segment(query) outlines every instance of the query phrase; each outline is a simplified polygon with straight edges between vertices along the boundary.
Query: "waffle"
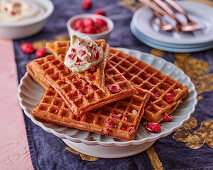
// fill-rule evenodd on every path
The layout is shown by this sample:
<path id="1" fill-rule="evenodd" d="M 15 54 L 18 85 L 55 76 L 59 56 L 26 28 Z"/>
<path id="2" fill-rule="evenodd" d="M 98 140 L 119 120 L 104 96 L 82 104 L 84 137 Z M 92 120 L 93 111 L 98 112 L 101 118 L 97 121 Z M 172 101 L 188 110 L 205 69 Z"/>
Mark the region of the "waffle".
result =
<path id="1" fill-rule="evenodd" d="M 59 94 L 51 87 L 49 87 L 43 96 L 41 101 L 32 112 L 35 118 L 42 121 L 73 128 L 84 130 L 119 139 L 130 140 L 134 139 L 134 137 L 143 114 L 144 109 L 145 105 L 149 98 L 148 93 L 138 88 L 138 93 L 132 97 L 104 106 L 96 111 L 92 112 L 86 114 L 81 117 L 78 117 L 70 111 L 65 103 Z"/>
<path id="2" fill-rule="evenodd" d="M 135 86 L 147 90 L 150 94 L 150 100 L 147 105 L 145 109 L 143 118 L 144 118 L 151 122 L 155 122 L 159 123 L 163 119 L 165 114 L 171 114 L 179 104 L 182 100 L 184 98 L 188 95 L 188 87 L 183 85 L 177 81 L 166 75 L 162 73 L 156 69 L 140 60 L 139 60 L 134 57 L 113 48 L 111 48 L 110 51 L 109 62 L 123 74 L 125 78 L 129 80 Z M 171 103 L 167 101 L 165 96 L 169 94 L 173 93 L 173 100 Z"/>
<path id="3" fill-rule="evenodd" d="M 109 52 L 110 47 L 109 46 L 105 41 L 106 40 L 95 40 L 96 44 L 100 46 L 102 46 L 102 48 L 104 52 L 104 57 L 102 61 L 96 66 L 96 71 L 92 73 L 90 71 L 86 71 L 82 73 L 77 73 L 80 79 L 81 78 L 85 79 L 88 83 L 95 85 L 104 91 L 105 89 L 105 78 L 104 71 L 107 59 Z M 51 53 L 57 57 L 64 63 L 65 57 L 68 50 L 70 46 L 70 41 L 54 41 L 56 42 L 46 44 L 46 47 L 50 53 Z M 93 77 L 95 77 L 92 75 L 95 75 L 96 79 L 94 81 Z"/>
<path id="4" fill-rule="evenodd" d="M 129 97 L 137 93 L 136 89 L 132 86 L 130 82 L 116 69 L 109 63 L 107 62 L 105 69 L 105 82 L 106 88 L 105 92 L 93 85 L 88 85 L 86 81 L 81 79 L 74 73 L 70 72 L 68 68 L 66 68 L 54 55 L 50 55 L 43 58 L 38 59 L 31 62 L 27 65 L 27 69 L 32 71 L 34 75 L 39 76 L 41 80 L 47 84 L 50 84 L 60 95 L 64 100 L 69 108 L 71 109 L 73 113 L 79 116 L 87 112 L 98 108 L 109 103 Z M 109 89 L 110 85 L 111 86 L 115 84 L 119 85 L 120 91 L 116 93 L 112 93 Z"/>

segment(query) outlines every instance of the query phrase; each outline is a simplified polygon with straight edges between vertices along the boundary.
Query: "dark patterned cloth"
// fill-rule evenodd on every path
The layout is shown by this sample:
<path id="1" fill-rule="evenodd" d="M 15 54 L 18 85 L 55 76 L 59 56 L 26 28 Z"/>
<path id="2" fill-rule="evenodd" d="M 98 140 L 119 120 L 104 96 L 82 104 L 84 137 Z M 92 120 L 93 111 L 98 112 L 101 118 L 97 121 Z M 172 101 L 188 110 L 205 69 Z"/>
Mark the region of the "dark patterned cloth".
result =
<path id="1" fill-rule="evenodd" d="M 109 0 L 93 0 L 93 4 L 92 9 L 88 11 L 84 11 L 81 6 L 81 0 L 54 0 L 55 10 L 52 16 L 50 17 L 43 30 L 30 38 L 14 41 L 15 55 L 16 65 L 17 63 L 18 77 L 19 81 L 26 71 L 26 64 L 37 57 L 33 54 L 29 55 L 23 54 L 20 48 L 20 44 L 24 42 L 33 42 L 44 39 L 53 40 L 56 35 L 64 33 L 67 33 L 66 22 L 72 16 L 83 13 L 91 13 L 96 9 L 100 8 L 106 11 L 107 16 L 113 20 L 115 26 L 108 42 L 111 46 L 135 49 L 146 52 L 150 52 L 151 48 L 138 41 L 132 34 L 129 26 L 133 13 L 125 8 L 117 5 L 117 1 Z M 67 147 L 61 139 L 53 135 L 46 132 L 42 129 L 34 124 L 31 120 L 24 115 L 25 122 L 31 157 L 34 169 L 70 169 L 133 169 L 154 169 L 151 160 L 146 151 L 137 155 L 126 158 L 116 159 L 98 159 L 97 161 L 91 162 L 82 160 L 80 156 L 70 152 L 65 149 Z M 172 134 L 168 136 L 160 139 L 153 145 L 162 165 L 166 169 L 213 169 L 213 149 L 206 144 L 204 144 L 201 148 L 193 150 L 185 145 L 184 143 L 178 142 L 173 139 Z M 212 90 L 211 92 L 202 93 L 203 98 L 199 103 L 193 116 L 197 118 L 199 124 L 204 120 L 213 118 L 213 107 L 211 106 L 213 101 Z M 192 57 L 206 61 L 213 67 L 213 49 L 210 50 L 191 54 Z M 173 53 L 164 52 L 163 56 L 167 61 L 174 62 L 175 60 Z"/>

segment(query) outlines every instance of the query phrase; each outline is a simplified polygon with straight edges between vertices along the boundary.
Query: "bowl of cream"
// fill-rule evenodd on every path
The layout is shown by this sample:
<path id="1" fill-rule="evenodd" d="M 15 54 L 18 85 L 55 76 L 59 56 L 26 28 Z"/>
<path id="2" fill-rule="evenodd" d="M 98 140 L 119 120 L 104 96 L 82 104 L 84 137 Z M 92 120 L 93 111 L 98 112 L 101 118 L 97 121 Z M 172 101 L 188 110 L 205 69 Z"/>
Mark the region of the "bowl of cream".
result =
<path id="1" fill-rule="evenodd" d="M 35 34 L 41 30 L 45 24 L 47 20 L 52 13 L 54 9 L 53 3 L 49 0 L 0 0 L 0 38 L 17 39 L 28 37 Z"/>

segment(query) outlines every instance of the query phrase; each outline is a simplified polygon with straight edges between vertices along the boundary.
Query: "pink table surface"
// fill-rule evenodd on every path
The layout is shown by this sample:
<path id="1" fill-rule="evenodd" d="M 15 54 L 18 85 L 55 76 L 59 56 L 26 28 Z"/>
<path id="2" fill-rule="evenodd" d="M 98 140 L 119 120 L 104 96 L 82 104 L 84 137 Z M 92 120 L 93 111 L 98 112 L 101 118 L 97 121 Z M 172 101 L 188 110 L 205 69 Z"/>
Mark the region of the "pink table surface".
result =
<path id="1" fill-rule="evenodd" d="M 33 169 L 31 161 L 27 138 L 26 134 L 24 121 L 22 112 L 19 106 L 17 96 L 17 89 L 18 85 L 17 80 L 17 75 L 15 61 L 13 46 L 12 40 L 0 40 L 0 74 L 0 99 L 1 103 L 0 108 L 0 121 L 1 119 L 0 128 L 0 169 L 5 170 L 15 169 L 18 170 L 29 170 Z"/>

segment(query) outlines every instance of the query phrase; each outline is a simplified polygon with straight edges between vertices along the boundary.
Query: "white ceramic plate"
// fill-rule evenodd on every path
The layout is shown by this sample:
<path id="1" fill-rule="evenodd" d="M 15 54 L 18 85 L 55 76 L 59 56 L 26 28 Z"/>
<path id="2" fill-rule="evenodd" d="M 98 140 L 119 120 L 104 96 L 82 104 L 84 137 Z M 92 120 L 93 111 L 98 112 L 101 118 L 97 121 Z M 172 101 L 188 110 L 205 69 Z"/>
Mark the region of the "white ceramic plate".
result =
<path id="1" fill-rule="evenodd" d="M 166 51 L 173 52 L 195 52 L 205 50 L 212 48 L 213 48 L 213 41 L 212 43 L 197 45 L 198 44 L 192 45 L 181 45 L 169 44 L 161 42 L 156 42 L 155 40 L 149 39 L 151 38 L 144 36 L 141 32 L 140 34 L 136 28 L 135 28 L 133 23 L 131 21 L 130 28 L 132 33 L 133 33 L 136 38 L 145 44 L 151 47 L 159 49 Z"/>
<path id="2" fill-rule="evenodd" d="M 136 11 L 136 12 L 133 17 L 135 21 L 135 27 L 142 33 L 148 37 L 158 42 L 162 42 L 176 44 L 199 44 L 211 42 L 213 41 L 213 18 L 208 16 L 213 16 L 213 8 L 209 6 L 199 3 L 187 1 L 179 1 L 178 3 L 187 13 L 192 20 L 198 23 L 205 28 L 202 35 L 200 36 L 195 36 L 192 34 L 184 34 L 173 32 L 161 32 L 157 30 L 155 26 L 157 22 L 156 18 L 153 15 L 152 11 L 147 7 L 143 7 Z"/>
<path id="3" fill-rule="evenodd" d="M 174 112 L 173 115 L 174 118 L 172 122 L 161 123 L 162 133 L 150 133 L 140 124 L 134 140 L 128 141 L 117 141 L 112 138 L 108 138 L 104 136 L 90 132 L 80 130 L 76 129 L 63 127 L 54 125 L 53 124 L 43 123 L 36 120 L 34 118 L 30 112 L 39 102 L 44 92 L 40 86 L 26 73 L 22 79 L 18 88 L 18 97 L 20 105 L 26 115 L 37 125 L 43 128 L 46 132 L 52 133 L 58 137 L 63 139 L 67 139 L 70 141 L 90 145 L 113 146 L 121 146 L 136 145 L 140 145 L 146 142 L 154 141 L 160 138 L 168 135 L 181 126 L 183 122 L 189 119 L 190 115 L 194 112 L 197 101 L 197 94 L 194 86 L 189 77 L 182 71 L 171 63 L 168 62 L 161 58 L 156 57 L 150 54 L 134 50 L 119 48 L 119 49 L 130 55 L 135 56 L 139 59 L 151 65 L 162 72 L 170 76 L 176 80 L 189 87 L 189 95 L 180 105 Z M 86 139 L 90 136 L 94 136 L 95 141 L 89 141 Z"/>

